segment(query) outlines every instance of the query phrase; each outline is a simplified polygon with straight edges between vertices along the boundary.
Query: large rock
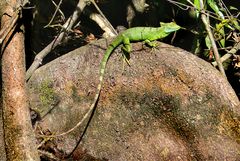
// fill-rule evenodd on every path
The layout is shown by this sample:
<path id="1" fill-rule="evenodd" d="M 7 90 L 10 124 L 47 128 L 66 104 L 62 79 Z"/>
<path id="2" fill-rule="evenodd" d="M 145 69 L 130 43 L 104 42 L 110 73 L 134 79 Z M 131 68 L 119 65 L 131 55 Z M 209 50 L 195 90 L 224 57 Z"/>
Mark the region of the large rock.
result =
<path id="1" fill-rule="evenodd" d="M 112 55 L 108 63 L 103 87 L 96 111 L 84 136 L 74 156 L 82 153 L 98 158 L 104 158 L 108 160 L 240 160 L 239 127 L 240 110 L 239 101 L 226 79 L 214 68 L 210 64 L 183 50 L 158 42 L 158 47 L 152 50 L 146 46 L 142 47 L 142 43 L 134 43 L 130 58 L 130 66 L 123 62 L 120 49 Z M 99 73 L 99 65 L 106 47 L 107 41 L 101 40 L 73 51 L 38 69 L 28 82 L 32 109 L 39 112 L 42 118 L 39 124 L 43 129 L 48 129 L 54 134 L 66 131 L 78 123 L 89 108 L 93 100 L 98 82 Z M 72 151 L 85 127 L 81 127 L 57 141 L 57 148 L 67 153 Z"/>

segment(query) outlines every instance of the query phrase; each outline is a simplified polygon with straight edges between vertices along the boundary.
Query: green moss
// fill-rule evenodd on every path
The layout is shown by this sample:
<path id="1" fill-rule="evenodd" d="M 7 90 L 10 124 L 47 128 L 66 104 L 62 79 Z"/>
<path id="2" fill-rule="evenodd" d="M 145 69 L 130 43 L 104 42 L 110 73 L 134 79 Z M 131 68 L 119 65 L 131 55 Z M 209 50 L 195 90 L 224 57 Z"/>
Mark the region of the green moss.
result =
<path id="1" fill-rule="evenodd" d="M 72 86 L 72 99 L 76 102 L 81 102 L 81 99 L 79 95 L 76 87 L 74 86 Z"/>
<path id="2" fill-rule="evenodd" d="M 48 106 L 53 104 L 55 99 L 55 93 L 53 88 L 52 87 L 51 81 L 47 80 L 46 80 L 42 82 L 39 88 L 40 92 L 40 100 L 43 106 Z"/>

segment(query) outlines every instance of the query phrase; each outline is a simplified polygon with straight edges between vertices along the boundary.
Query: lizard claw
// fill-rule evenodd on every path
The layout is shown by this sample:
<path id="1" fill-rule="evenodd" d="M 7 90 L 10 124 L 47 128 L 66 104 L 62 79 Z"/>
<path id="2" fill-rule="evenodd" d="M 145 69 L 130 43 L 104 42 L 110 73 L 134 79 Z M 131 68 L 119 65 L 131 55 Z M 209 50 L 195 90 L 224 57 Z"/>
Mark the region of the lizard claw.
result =
<path id="1" fill-rule="evenodd" d="M 130 66 L 130 60 L 129 62 L 130 58 L 130 57 L 129 53 L 124 52 L 124 54 L 122 54 L 123 60 L 125 62 Z"/>

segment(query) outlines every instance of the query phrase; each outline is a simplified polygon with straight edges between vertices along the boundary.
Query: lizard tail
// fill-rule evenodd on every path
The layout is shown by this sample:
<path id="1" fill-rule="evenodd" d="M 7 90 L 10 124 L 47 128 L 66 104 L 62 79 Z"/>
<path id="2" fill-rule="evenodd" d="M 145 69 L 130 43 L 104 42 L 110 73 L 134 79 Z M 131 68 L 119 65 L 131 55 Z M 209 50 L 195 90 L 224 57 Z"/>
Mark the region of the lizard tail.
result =
<path id="1" fill-rule="evenodd" d="M 57 137 L 65 135 L 73 131 L 78 127 L 91 115 L 94 110 L 94 108 L 95 108 L 99 97 L 101 92 L 103 82 L 104 72 L 105 74 L 105 69 L 108 59 L 110 56 L 112 52 L 112 51 L 116 48 L 111 45 L 109 46 L 111 47 L 109 47 L 104 55 L 104 56 L 101 62 L 100 74 L 99 78 L 99 82 L 95 96 L 93 102 L 90 107 L 86 114 L 83 117 L 76 125 L 67 131 L 63 133 L 55 135 L 51 135 L 48 137 Z"/>

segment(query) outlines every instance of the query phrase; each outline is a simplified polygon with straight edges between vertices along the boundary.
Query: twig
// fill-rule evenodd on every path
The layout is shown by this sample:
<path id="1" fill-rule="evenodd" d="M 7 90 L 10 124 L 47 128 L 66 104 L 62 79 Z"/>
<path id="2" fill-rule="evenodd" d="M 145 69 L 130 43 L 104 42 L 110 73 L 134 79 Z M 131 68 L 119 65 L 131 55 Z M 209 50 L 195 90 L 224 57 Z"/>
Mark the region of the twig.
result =
<path id="1" fill-rule="evenodd" d="M 60 5 L 60 1 L 58 5 L 56 4 L 54 0 L 52 2 L 56 8 L 60 8 L 60 6 L 62 4 L 62 0 L 61 1 L 61 3 Z M 61 14 L 63 19 L 65 19 L 65 15 L 64 14 L 61 10 L 62 9 L 60 9 L 57 11 Z"/>
<path id="2" fill-rule="evenodd" d="M 234 46 L 230 51 L 220 58 L 221 62 L 223 62 L 227 60 L 228 59 L 240 49 L 240 42 L 237 42 Z M 217 66 L 217 62 L 215 61 L 213 62 L 212 63 L 213 66 Z"/>
<path id="3" fill-rule="evenodd" d="M 95 13 L 91 13 L 89 17 L 98 24 L 101 29 L 105 31 L 105 33 L 103 34 L 108 35 L 105 37 L 112 37 L 116 36 L 116 34 L 114 31 L 113 33 L 110 27 L 109 29 L 109 27 L 105 25 L 104 20 L 101 15 Z"/>
<path id="4" fill-rule="evenodd" d="M 62 160 L 58 158 L 53 154 L 47 151 L 42 150 L 38 150 L 39 153 L 51 159 L 58 161 Z"/>
<path id="5" fill-rule="evenodd" d="M 50 26 L 50 25 L 53 21 L 56 16 L 57 12 L 58 12 L 63 15 L 64 18 L 64 14 L 61 12 L 60 7 L 61 3 L 62 5 L 62 0 L 60 0 L 59 4 L 57 6 L 56 4 L 53 0 L 52 3 L 55 5 L 56 9 L 51 19 L 48 24 L 43 27 L 45 28 Z"/>
<path id="6" fill-rule="evenodd" d="M 227 77 L 226 76 L 222 63 L 220 59 L 220 56 L 215 42 L 213 34 L 209 25 L 209 19 L 206 15 L 208 14 L 206 13 L 207 14 L 202 13 L 201 16 L 201 18 L 205 26 L 205 28 L 207 32 L 212 45 L 214 56 L 216 60 L 218 67 L 223 76 Z M 200 0 L 200 4 L 201 10 L 204 10 L 203 3 L 203 2 L 204 1 Z"/>
<path id="7" fill-rule="evenodd" d="M 77 5 L 76 9 L 73 14 L 66 22 L 63 26 L 61 31 L 57 37 L 48 45 L 39 53 L 36 56 L 33 63 L 32 64 L 28 70 L 27 69 L 26 76 L 26 80 L 28 80 L 36 69 L 41 65 L 43 58 L 53 50 L 62 40 L 66 31 L 70 30 L 76 22 L 81 13 L 81 12 L 85 7 L 88 0 L 79 0 L 78 4 Z"/>
<path id="8" fill-rule="evenodd" d="M 199 10 L 198 7 L 197 9 L 193 3 L 190 3 L 190 1 L 186 1 L 191 4 L 191 6 L 177 1 L 171 0 L 167 0 L 168 2 L 175 5 L 180 8 L 180 9 L 185 10 L 191 9 L 198 10 L 199 13 L 204 13 L 202 14 L 208 13 L 208 16 L 217 20 L 222 21 L 222 19 L 218 18 L 218 16 L 213 12 L 206 10 L 202 11 L 204 10 Z M 183 8 L 184 7 L 186 8 Z"/>
<path id="9" fill-rule="evenodd" d="M 113 32 L 113 30 L 109 27 L 110 26 L 106 24 L 106 20 L 99 14 L 95 13 L 93 13 L 90 11 L 86 9 L 86 11 L 84 13 L 88 15 L 90 19 L 91 19 L 96 22 L 103 31 L 105 31 L 105 33 L 103 33 L 108 35 L 105 37 L 111 37 L 116 36 L 115 32 Z"/>
<path id="10" fill-rule="evenodd" d="M 115 33 L 113 34 L 118 35 L 118 33 L 117 32 L 108 20 L 99 8 L 95 2 L 95 0 L 90 0 L 92 4 L 93 4 L 100 14 L 104 19 L 105 23 L 108 25 L 106 26 L 110 26 L 109 27 L 112 31 L 112 33 Z"/>

